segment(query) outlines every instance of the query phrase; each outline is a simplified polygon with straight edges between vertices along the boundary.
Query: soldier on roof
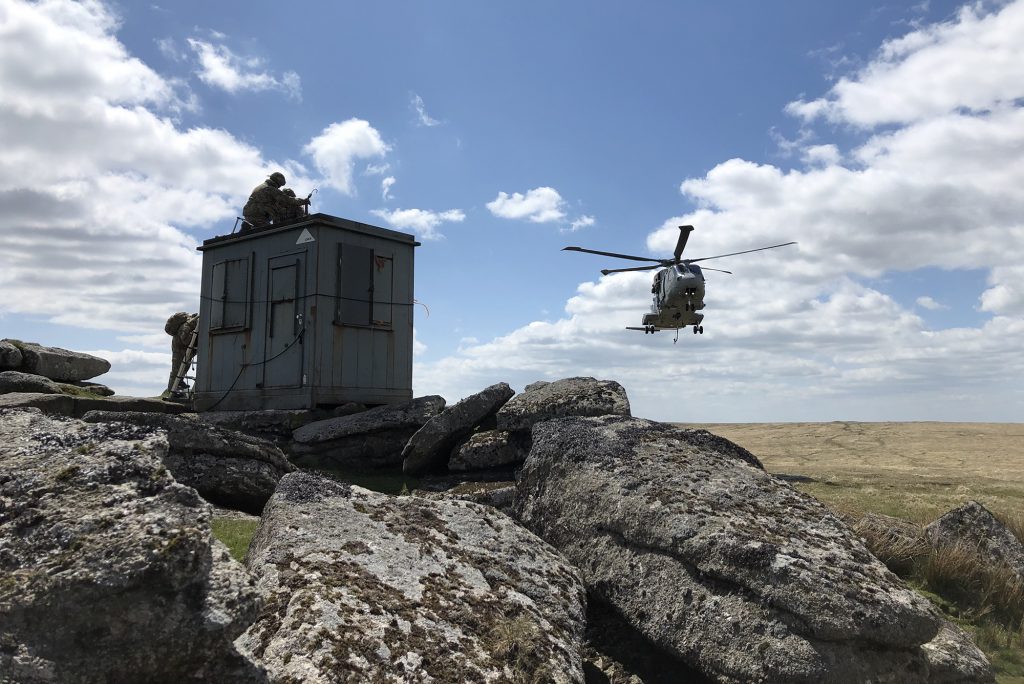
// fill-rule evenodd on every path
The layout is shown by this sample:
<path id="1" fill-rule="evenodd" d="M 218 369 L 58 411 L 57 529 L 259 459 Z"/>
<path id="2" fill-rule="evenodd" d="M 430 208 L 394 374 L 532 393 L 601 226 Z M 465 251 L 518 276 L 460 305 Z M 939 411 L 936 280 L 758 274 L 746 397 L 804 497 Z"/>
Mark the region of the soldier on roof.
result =
<path id="1" fill-rule="evenodd" d="M 309 198 L 297 198 L 284 193 L 281 188 L 286 184 L 285 176 L 280 172 L 274 172 L 262 183 L 254 188 L 243 210 L 243 217 L 253 228 L 264 226 L 272 222 L 280 222 L 291 216 L 296 209 L 310 204 Z"/>

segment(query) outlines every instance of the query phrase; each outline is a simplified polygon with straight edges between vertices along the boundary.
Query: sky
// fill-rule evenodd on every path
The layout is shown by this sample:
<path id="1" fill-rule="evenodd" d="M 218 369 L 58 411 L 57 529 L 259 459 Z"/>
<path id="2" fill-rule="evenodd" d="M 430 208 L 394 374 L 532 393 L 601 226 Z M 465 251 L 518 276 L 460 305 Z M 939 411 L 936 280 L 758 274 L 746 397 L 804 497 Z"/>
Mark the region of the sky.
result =
<path id="1" fill-rule="evenodd" d="M 136 2 L 0 1 L 0 335 L 97 354 L 113 364 L 102 380 L 121 394 L 155 396 L 165 383 L 171 355 L 163 321 L 176 310 L 198 311 L 202 240 L 230 232 L 251 189 L 276 169 L 301 196 L 316 188 L 312 210 L 416 235 L 414 395 L 442 394 L 450 403 L 499 381 L 519 390 L 534 381 L 581 375 L 617 380 L 626 388 L 635 416 L 685 423 L 859 420 L 1021 421 L 1024 393 L 1024 0 L 1001 2 L 654 1 L 625 4 L 584 0 L 496 2 Z M 599 274 L 630 263 L 560 250 L 565 246 L 669 257 L 681 224 L 695 225 L 684 256 L 696 258 L 797 240 L 796 246 L 707 263 L 734 274 L 708 273 L 704 335 L 632 332 L 650 306 L 650 273 Z"/>

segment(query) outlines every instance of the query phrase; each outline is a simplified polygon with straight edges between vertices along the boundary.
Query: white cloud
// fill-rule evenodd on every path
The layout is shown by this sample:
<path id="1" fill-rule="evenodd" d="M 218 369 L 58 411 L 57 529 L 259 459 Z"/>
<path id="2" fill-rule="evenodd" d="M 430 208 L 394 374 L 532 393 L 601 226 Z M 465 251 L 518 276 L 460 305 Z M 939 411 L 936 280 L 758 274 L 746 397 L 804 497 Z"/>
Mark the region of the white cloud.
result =
<path id="1" fill-rule="evenodd" d="M 933 311 L 947 309 L 950 307 L 942 304 L 929 296 L 921 296 L 916 299 L 916 304 L 921 307 Z"/>
<path id="2" fill-rule="evenodd" d="M 325 177 L 325 183 L 350 197 L 356 193 L 352 180 L 354 167 L 356 160 L 384 157 L 391 148 L 383 140 L 379 132 L 364 120 L 353 118 L 342 122 L 332 123 L 304 147 L 304 152 L 312 157 L 317 168 Z"/>
<path id="3" fill-rule="evenodd" d="M 841 158 L 841 154 L 837 146 L 833 144 L 823 144 L 821 145 L 814 145 L 804 148 L 802 158 L 805 164 L 810 165 L 822 165 L 827 166 L 840 164 Z"/>
<path id="4" fill-rule="evenodd" d="M 417 357 L 421 356 L 427 352 L 427 346 L 418 339 L 416 328 L 414 326 L 413 331 L 413 356 Z"/>
<path id="5" fill-rule="evenodd" d="M 378 209 L 370 212 L 381 218 L 394 228 L 402 230 L 415 230 L 418 238 L 426 240 L 436 240 L 445 237 L 435 229 L 442 223 L 449 222 L 462 222 L 465 218 L 465 213 L 458 209 L 453 209 L 441 212 L 437 212 L 420 209 L 400 209 L 390 210 Z"/>
<path id="6" fill-rule="evenodd" d="M 584 228 L 589 227 L 594 225 L 596 221 L 593 216 L 586 215 L 582 215 L 570 222 L 570 224 L 566 232 L 575 232 Z"/>
<path id="7" fill-rule="evenodd" d="M 565 219 L 564 201 L 558 192 L 550 187 L 538 187 L 528 191 L 525 195 L 517 192 L 510 195 L 504 192 L 499 192 L 497 198 L 486 205 L 493 215 L 503 218 L 512 219 L 526 219 L 535 223 L 557 222 Z"/>
<path id="8" fill-rule="evenodd" d="M 382 199 L 386 201 L 391 198 L 390 191 L 391 187 L 395 184 L 396 180 L 395 176 L 389 176 L 382 179 L 381 183 L 382 195 Z"/>
<path id="9" fill-rule="evenodd" d="M 261 58 L 239 56 L 223 44 L 216 44 L 190 37 L 187 42 L 197 56 L 199 64 L 197 75 L 206 84 L 229 92 L 279 90 L 296 99 L 301 99 L 301 81 L 297 73 L 290 71 L 286 72 L 279 78 L 264 70 L 264 62 Z M 221 33 L 217 39 L 226 38 Z"/>
<path id="10" fill-rule="evenodd" d="M 735 276 L 708 273 L 705 336 L 684 333 L 677 344 L 622 329 L 638 323 L 650 304 L 650 273 L 623 273 L 582 284 L 557 322 L 536 321 L 435 362 L 417 364 L 417 390 L 457 397 L 502 379 L 520 387 L 533 380 L 582 375 L 618 379 L 627 387 L 636 415 L 683 421 L 746 420 L 1018 420 L 1024 399 L 1017 386 L 1024 369 L 1024 351 L 1017 342 L 1024 325 L 1024 143 L 1022 15 L 1024 3 L 1019 0 L 988 15 L 972 4 L 952 22 L 919 28 L 883 46 L 875 60 L 817 100 L 795 103 L 789 110 L 811 122 L 817 117 L 860 127 L 866 138 L 854 149 L 841 149 L 838 143 L 808 144 L 822 133 L 803 133 L 793 149 L 801 149 L 804 167 L 787 169 L 743 159 L 730 159 L 679 185 L 695 211 L 668 219 L 647 238 L 651 254 L 671 254 L 681 224 L 696 225 L 685 254 L 693 259 L 797 239 L 800 245 L 706 264 L 727 267 Z M 988 289 L 978 293 L 980 310 L 991 316 L 980 325 L 934 330 L 912 310 L 862 279 L 925 268 L 942 268 L 954 279 L 957 269 L 987 269 Z M 924 297 L 916 303 L 924 308 L 939 302 Z"/>
<path id="11" fill-rule="evenodd" d="M 160 52 L 167 58 L 177 62 L 184 61 L 187 57 L 185 53 L 180 49 L 174 39 L 169 37 L 165 37 L 155 41 Z"/>
<path id="12" fill-rule="evenodd" d="M 383 175 L 390 170 L 390 164 L 386 163 L 380 164 L 367 164 L 362 173 L 362 175 L 366 176 Z"/>
<path id="13" fill-rule="evenodd" d="M 419 95 L 413 94 L 412 98 L 411 105 L 415 110 L 417 114 L 417 121 L 419 126 L 433 127 L 441 124 L 442 122 L 431 117 L 427 114 L 424 102 Z"/>
<path id="14" fill-rule="evenodd" d="M 874 60 L 854 75 L 840 79 L 825 97 L 809 101 L 798 100 L 787 106 L 788 111 L 806 120 L 823 117 L 831 121 L 867 127 L 888 123 L 907 123 L 960 111 L 980 112 L 1012 105 L 1024 95 L 1024 20 L 1024 3 L 1010 2 L 995 12 L 985 13 L 985 5 L 981 3 L 966 4 L 952 21 L 924 27 L 883 44 Z"/>
<path id="15" fill-rule="evenodd" d="M 0 308 L 5 313 L 27 315 L 53 323 L 112 331 L 147 348 L 157 344 L 167 316 L 177 310 L 197 310 L 201 259 L 195 250 L 198 241 L 188 229 L 227 232 L 250 190 L 273 169 L 283 168 L 293 180 L 303 181 L 304 169 L 294 162 L 274 162 L 225 131 L 198 126 L 182 130 L 170 117 L 182 104 L 173 84 L 130 55 L 116 37 L 118 19 L 101 3 L 52 0 L 35 4 L 0 0 L 0 80 L 3 84 L 0 113 L 0 288 L 4 293 Z M 166 383 L 166 364 L 152 359 L 148 367 L 115 368 L 111 376 L 130 384 L 114 388 L 123 393 L 147 372 L 155 389 Z"/>

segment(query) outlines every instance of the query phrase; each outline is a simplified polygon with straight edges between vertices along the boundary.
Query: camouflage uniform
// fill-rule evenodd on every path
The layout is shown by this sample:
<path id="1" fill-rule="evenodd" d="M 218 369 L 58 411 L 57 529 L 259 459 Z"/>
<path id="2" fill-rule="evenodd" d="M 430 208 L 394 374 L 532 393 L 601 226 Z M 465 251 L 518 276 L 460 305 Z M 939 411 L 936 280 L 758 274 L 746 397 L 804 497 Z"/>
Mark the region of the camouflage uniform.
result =
<path id="1" fill-rule="evenodd" d="M 283 175 L 279 173 L 275 173 L 265 181 L 254 188 L 243 210 L 243 218 L 254 227 L 261 227 L 273 222 L 280 222 L 305 205 L 306 201 L 288 195 L 280 189 L 285 183 Z"/>
<path id="2" fill-rule="evenodd" d="M 189 314 L 185 312 L 179 312 L 172 315 L 165 324 L 165 332 L 172 336 L 172 362 L 167 389 L 170 392 L 180 366 L 183 360 L 193 332 L 198 326 L 198 314 Z"/>
<path id="3" fill-rule="evenodd" d="M 279 211 L 279 218 L 274 222 L 282 222 L 294 220 L 303 217 L 304 214 L 301 203 L 297 205 L 287 206 L 281 207 Z M 295 192 L 288 188 L 283 188 L 281 192 L 292 199 L 296 199 Z"/>

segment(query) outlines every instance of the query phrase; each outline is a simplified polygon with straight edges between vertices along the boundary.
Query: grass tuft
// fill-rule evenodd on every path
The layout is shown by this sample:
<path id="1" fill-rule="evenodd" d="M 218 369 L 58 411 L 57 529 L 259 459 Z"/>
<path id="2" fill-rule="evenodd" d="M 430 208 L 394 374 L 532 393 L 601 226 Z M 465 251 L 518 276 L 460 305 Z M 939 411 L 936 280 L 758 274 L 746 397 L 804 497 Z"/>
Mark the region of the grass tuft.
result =
<path id="1" fill-rule="evenodd" d="M 920 526 L 908 525 L 914 531 L 902 534 L 895 530 L 883 529 L 876 525 L 868 524 L 861 518 L 852 524 L 852 529 L 863 538 L 868 549 L 893 572 L 903 578 L 912 575 L 916 566 L 932 551 L 924 537 Z"/>
<path id="2" fill-rule="evenodd" d="M 1008 528 L 1011 533 L 1016 537 L 1018 541 L 1024 542 L 1024 511 L 1017 510 L 1007 513 L 994 513 L 995 517 L 1004 525 Z"/>
<path id="3" fill-rule="evenodd" d="M 211 530 L 214 537 L 226 545 L 236 560 L 242 561 L 259 524 L 259 519 L 224 517 L 214 517 L 211 521 Z"/>

